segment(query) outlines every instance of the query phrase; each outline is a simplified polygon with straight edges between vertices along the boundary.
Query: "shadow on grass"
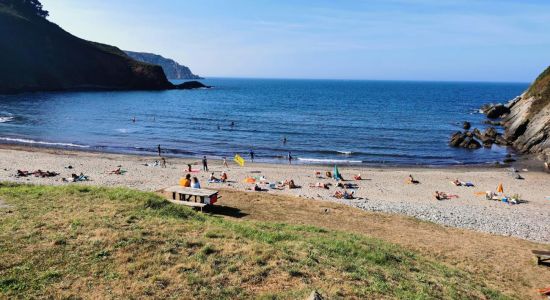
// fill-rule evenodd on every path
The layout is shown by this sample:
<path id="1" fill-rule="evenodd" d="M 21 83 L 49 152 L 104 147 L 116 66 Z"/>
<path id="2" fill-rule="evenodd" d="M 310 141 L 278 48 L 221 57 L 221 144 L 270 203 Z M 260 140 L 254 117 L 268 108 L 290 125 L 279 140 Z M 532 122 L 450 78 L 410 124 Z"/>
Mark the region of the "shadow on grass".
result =
<path id="1" fill-rule="evenodd" d="M 240 209 L 232 207 L 220 205 L 210 205 L 212 206 L 207 206 L 204 208 L 204 212 L 216 215 L 226 216 L 236 218 L 241 218 L 247 216 L 248 214 L 242 212 Z"/>

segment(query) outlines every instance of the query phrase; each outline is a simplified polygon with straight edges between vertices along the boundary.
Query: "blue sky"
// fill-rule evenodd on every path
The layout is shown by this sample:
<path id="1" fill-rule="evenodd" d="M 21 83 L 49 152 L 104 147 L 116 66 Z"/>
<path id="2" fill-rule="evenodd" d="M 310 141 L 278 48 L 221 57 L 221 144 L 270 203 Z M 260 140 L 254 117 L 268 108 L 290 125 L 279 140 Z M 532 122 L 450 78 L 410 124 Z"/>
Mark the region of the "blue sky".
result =
<path id="1" fill-rule="evenodd" d="M 194 72 L 204 76 L 243 77 L 421 80 L 508 81 L 530 82 L 550 64 L 550 1 L 472 0 L 345 0 L 335 1 L 267 0 L 199 1 L 160 0 L 156 1 L 136 0 L 99 1 L 89 0 L 41 0 L 46 9 L 50 11 L 50 19 L 68 31 L 82 38 L 114 45 L 127 50 L 153 52 L 172 58 L 190 67 Z"/>

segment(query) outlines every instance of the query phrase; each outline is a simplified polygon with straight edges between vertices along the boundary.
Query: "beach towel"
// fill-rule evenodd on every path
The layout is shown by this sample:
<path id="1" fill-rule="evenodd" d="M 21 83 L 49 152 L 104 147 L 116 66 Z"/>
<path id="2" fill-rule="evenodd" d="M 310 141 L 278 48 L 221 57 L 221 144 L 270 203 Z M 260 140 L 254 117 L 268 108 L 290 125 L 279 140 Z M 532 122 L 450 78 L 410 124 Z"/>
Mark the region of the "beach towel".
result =
<path id="1" fill-rule="evenodd" d="M 247 179 L 246 177 L 244 181 L 245 183 L 249 183 L 253 184 L 256 183 L 256 179 L 255 179 L 251 177 L 247 177 Z"/>

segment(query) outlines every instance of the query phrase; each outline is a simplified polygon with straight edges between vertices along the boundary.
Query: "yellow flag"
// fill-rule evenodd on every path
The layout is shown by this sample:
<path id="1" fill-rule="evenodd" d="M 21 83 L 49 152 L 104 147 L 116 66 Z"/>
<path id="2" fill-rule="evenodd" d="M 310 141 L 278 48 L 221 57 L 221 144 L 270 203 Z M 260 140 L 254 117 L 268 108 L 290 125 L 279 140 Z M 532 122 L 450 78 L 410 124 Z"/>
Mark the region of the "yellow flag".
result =
<path id="1" fill-rule="evenodd" d="M 242 167 L 244 166 L 245 162 L 245 161 L 240 155 L 236 154 L 234 158 L 234 160 L 236 163 Z"/>

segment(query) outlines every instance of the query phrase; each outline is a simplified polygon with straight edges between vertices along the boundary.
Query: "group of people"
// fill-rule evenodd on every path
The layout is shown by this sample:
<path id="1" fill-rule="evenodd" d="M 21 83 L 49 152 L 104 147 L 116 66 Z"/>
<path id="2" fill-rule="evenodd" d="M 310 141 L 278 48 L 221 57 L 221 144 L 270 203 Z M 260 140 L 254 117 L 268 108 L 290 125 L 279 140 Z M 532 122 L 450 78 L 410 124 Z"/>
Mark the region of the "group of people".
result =
<path id="1" fill-rule="evenodd" d="M 185 187 L 187 187 L 199 189 L 201 188 L 199 181 L 197 177 L 192 177 L 192 179 L 190 174 L 186 174 L 186 176 L 179 181 L 180 186 Z"/>

